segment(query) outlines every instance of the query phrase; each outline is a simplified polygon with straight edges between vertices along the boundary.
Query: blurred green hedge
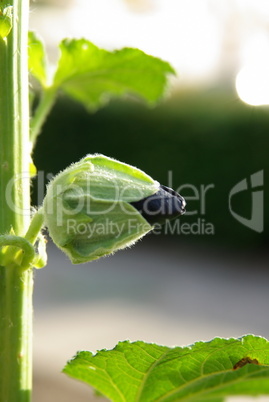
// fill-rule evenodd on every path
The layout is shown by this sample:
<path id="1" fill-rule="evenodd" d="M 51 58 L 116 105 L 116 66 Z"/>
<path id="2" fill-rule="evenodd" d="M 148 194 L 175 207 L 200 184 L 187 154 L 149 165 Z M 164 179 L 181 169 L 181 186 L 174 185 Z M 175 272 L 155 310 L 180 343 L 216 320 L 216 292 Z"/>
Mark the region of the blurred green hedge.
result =
<path id="1" fill-rule="evenodd" d="M 181 223 L 209 222 L 213 224 L 215 235 L 204 236 L 197 234 L 182 235 L 185 241 L 204 241 L 243 247 L 248 246 L 252 247 L 265 246 L 268 240 L 268 226 L 267 199 L 265 199 L 265 228 L 263 233 L 258 233 L 242 225 L 231 216 L 228 206 L 228 194 L 234 185 L 245 178 L 249 179 L 250 175 L 263 169 L 266 180 L 269 169 L 268 149 L 269 145 L 269 107 L 256 108 L 244 105 L 233 91 L 212 89 L 204 90 L 180 91 L 152 110 L 134 100 L 114 101 L 96 113 L 90 114 L 81 106 L 66 99 L 60 99 L 48 119 L 38 141 L 34 155 L 35 164 L 39 170 L 54 174 L 88 153 L 102 153 L 138 167 L 142 169 L 164 185 L 172 185 L 175 190 L 186 183 L 196 187 L 200 195 L 202 185 L 215 185 L 206 192 L 203 214 L 201 200 L 189 200 L 187 208 L 190 212 L 197 210 L 198 214 L 181 217 Z M 250 190 L 234 196 L 232 205 L 235 212 L 249 219 L 251 214 L 251 195 Z M 183 196 L 194 196 L 193 189 L 185 187 L 181 192 Z M 35 186 L 33 192 L 34 203 L 38 202 Z"/>

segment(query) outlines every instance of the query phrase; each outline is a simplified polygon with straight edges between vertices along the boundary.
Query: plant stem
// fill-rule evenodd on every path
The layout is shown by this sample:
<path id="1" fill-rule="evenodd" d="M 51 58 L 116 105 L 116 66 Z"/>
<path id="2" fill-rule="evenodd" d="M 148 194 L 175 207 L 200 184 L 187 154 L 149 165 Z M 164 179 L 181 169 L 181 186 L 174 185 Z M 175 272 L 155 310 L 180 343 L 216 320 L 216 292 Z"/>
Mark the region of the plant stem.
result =
<path id="1" fill-rule="evenodd" d="M 22 265 L 27 267 L 25 268 L 29 268 L 29 264 L 34 260 L 35 256 L 35 250 L 31 243 L 23 237 L 20 237 L 12 235 L 2 235 L 0 238 L 0 247 L 5 246 L 13 246 L 12 254 L 12 258 L 8 259 L 9 255 L 5 259 L 7 253 L 2 256 L 2 262 L 1 263 L 3 266 L 15 264 L 17 263 L 16 256 L 18 260 L 18 254 L 20 254 L 20 261 L 17 265 L 19 266 Z M 19 250 L 14 252 L 14 246 Z M 23 260 L 23 265 L 21 262 Z"/>
<path id="2" fill-rule="evenodd" d="M 10 265 L 0 270 L 1 291 L 0 334 L 1 347 L 0 362 L 0 400 L 7 402 L 29 402 L 31 399 L 32 377 L 32 270 L 21 271 L 18 267 Z"/>
<path id="3" fill-rule="evenodd" d="M 0 40 L 0 184 L 0 234 L 14 233 L 18 236 L 23 236 L 27 229 L 30 219 L 29 129 L 27 41 L 28 29 L 29 0 L 10 0 L 9 4 L 13 7 L 13 27 L 7 38 Z M 31 398 L 32 378 L 32 290 L 33 284 L 32 269 L 19 269 L 14 263 L 4 267 L 0 267 L 0 402 L 29 402 Z"/>
<path id="4" fill-rule="evenodd" d="M 31 120 L 31 124 L 30 137 L 32 144 L 34 145 L 36 140 L 45 121 L 56 99 L 56 95 L 57 89 L 53 88 L 55 87 L 51 87 L 43 90 L 40 101 Z"/>
<path id="5" fill-rule="evenodd" d="M 25 235 L 25 239 L 29 241 L 32 244 L 34 244 L 41 230 L 44 223 L 43 207 L 40 207 L 35 213 L 32 219 L 29 227 L 26 234 Z"/>

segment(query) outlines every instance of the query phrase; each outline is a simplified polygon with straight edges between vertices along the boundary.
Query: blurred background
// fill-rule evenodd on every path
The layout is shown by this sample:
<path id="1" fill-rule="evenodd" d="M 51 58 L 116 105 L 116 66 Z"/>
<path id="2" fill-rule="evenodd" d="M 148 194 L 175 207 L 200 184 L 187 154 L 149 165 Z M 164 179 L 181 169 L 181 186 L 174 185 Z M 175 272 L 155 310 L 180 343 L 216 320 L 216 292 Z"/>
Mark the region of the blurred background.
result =
<path id="1" fill-rule="evenodd" d="M 267 178 L 269 167 L 268 149 L 269 141 L 269 3 L 264 0 L 37 0 L 31 3 L 30 26 L 44 38 L 51 63 L 56 63 L 58 56 L 57 44 L 65 37 L 84 37 L 109 50 L 125 47 L 136 47 L 170 62 L 179 75 L 173 77 L 166 97 L 156 108 L 148 108 L 144 103 L 130 97 L 113 101 L 96 113 L 90 115 L 81 105 L 61 96 L 48 119 L 35 149 L 34 160 L 39 172 L 33 186 L 33 204 L 41 204 L 47 180 L 72 162 L 77 161 L 88 153 L 102 153 L 138 167 L 163 184 L 178 190 L 187 199 L 187 212 L 173 228 L 169 227 L 147 236 L 132 249 L 118 252 L 115 256 L 80 266 L 74 266 L 49 242 L 48 249 L 49 263 L 45 270 L 37 271 L 35 281 L 35 328 L 34 333 L 35 401 L 75 401 L 96 400 L 86 385 L 68 379 L 60 372 L 66 361 L 79 350 L 92 350 L 114 347 L 120 339 L 141 340 L 169 345 L 184 345 L 218 336 L 235 338 L 249 332 L 269 338 L 268 302 L 268 246 L 269 231 Z"/>

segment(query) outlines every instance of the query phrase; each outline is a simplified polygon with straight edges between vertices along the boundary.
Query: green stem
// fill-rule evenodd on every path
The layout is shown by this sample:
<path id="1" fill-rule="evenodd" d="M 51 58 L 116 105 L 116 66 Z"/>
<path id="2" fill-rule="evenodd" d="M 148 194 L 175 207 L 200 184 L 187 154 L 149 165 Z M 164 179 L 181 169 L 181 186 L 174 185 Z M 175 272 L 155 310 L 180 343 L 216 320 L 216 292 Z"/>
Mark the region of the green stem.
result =
<path id="1" fill-rule="evenodd" d="M 31 399 L 32 377 L 32 289 L 33 285 L 32 274 L 32 270 L 21 270 L 15 266 L 11 265 L 0 269 L 1 292 L 0 331 L 1 352 L 0 355 L 0 400 L 8 402 L 29 402 Z"/>
<path id="2" fill-rule="evenodd" d="M 0 237 L 0 247 L 7 246 L 13 246 L 20 249 L 20 253 L 22 256 L 18 265 L 22 267 L 29 267 L 29 266 L 34 259 L 35 257 L 35 250 L 33 246 L 29 241 L 22 237 L 11 235 L 3 235 L 1 236 Z M 10 258 L 10 263 L 8 262 L 8 258 L 6 264 L 4 263 L 5 259 L 5 254 L 3 255 L 1 264 L 5 266 L 8 265 L 12 264 L 13 262 L 16 263 L 16 256 L 18 260 L 18 258 L 16 254 L 17 253 L 13 251 L 12 260 Z M 21 253 L 22 251 L 23 253 L 22 255 Z"/>
<path id="3" fill-rule="evenodd" d="M 31 120 L 30 135 L 30 139 L 33 145 L 34 145 L 37 138 L 46 119 L 50 111 L 51 110 L 56 99 L 56 95 L 57 91 L 58 90 L 53 87 L 49 87 L 51 88 L 44 89 L 39 103 Z"/>
<path id="4" fill-rule="evenodd" d="M 40 207 L 36 212 L 33 217 L 32 219 L 29 227 L 26 234 L 25 235 L 25 239 L 29 241 L 33 245 L 36 241 L 44 223 L 43 207 Z"/>
<path id="5" fill-rule="evenodd" d="M 27 229 L 30 219 L 29 128 L 28 93 L 28 74 L 27 51 L 29 0 L 10 0 L 9 4 L 13 7 L 13 27 L 6 40 L 0 40 L 0 184 L 0 234 L 13 233 L 17 236 L 23 236 Z M 31 398 L 32 378 L 32 294 L 33 284 L 32 269 L 21 269 L 13 263 L 9 265 L 0 267 L 0 401 L 7 402 L 29 402 Z"/>

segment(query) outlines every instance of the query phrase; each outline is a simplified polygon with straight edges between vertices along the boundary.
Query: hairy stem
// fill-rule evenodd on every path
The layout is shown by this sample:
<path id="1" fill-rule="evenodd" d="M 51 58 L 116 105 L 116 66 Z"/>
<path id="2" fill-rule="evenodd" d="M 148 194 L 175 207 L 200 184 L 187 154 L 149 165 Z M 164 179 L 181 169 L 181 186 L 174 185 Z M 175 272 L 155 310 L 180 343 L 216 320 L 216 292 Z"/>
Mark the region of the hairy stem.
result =
<path id="1" fill-rule="evenodd" d="M 40 207 L 35 213 L 32 219 L 29 227 L 26 234 L 25 235 L 25 239 L 29 241 L 32 244 L 34 244 L 41 230 L 44 223 L 43 207 Z"/>
<path id="2" fill-rule="evenodd" d="M 18 236 L 23 236 L 29 226 L 30 216 L 29 131 L 27 46 L 29 0 L 9 0 L 9 5 L 13 6 L 13 26 L 7 38 L 0 40 L 0 184 L 0 234 L 14 234 Z M 33 284 L 32 269 L 22 269 L 10 262 L 7 266 L 0 266 L 0 401 L 7 402 L 29 402 L 31 398 L 32 378 L 32 290 Z"/>

